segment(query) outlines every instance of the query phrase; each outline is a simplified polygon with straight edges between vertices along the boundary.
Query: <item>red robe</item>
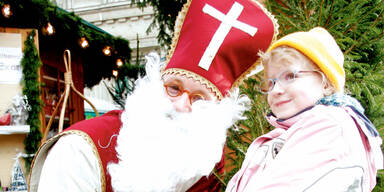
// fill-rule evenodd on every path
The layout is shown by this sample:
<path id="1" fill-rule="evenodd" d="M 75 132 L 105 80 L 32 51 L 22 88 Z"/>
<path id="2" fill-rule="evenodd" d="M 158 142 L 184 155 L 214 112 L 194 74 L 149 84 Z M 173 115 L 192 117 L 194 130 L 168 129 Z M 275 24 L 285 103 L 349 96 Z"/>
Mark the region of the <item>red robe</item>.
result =
<path id="1" fill-rule="evenodd" d="M 118 136 L 121 125 L 120 117 L 123 112 L 119 110 L 115 110 L 107 113 L 102 116 L 79 122 L 64 130 L 66 131 L 75 130 L 79 130 L 84 132 L 88 134 L 97 148 L 100 159 L 101 159 L 102 165 L 101 167 L 104 173 L 102 176 L 102 188 L 107 192 L 112 192 L 111 180 L 111 176 L 106 170 L 107 164 L 113 162 L 118 163 L 117 154 L 115 150 L 116 145 L 117 137 L 111 137 L 114 135 Z M 220 181 L 212 174 L 208 177 L 203 177 L 188 190 L 188 192 L 212 192 L 219 191 L 221 187 Z M 222 173 L 224 165 L 224 158 L 215 166 L 217 172 Z"/>

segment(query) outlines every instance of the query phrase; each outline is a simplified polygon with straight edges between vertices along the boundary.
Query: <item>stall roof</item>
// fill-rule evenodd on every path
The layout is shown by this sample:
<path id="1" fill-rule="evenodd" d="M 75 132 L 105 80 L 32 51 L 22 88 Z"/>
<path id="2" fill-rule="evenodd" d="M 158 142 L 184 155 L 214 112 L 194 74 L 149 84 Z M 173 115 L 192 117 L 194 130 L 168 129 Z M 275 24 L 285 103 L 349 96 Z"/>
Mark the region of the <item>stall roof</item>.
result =
<path id="1" fill-rule="evenodd" d="M 108 35 L 113 36 L 113 35 L 100 28 L 89 22 L 81 18 L 80 18 L 82 23 L 95 30 Z M 66 11 L 66 10 L 59 7 L 57 7 L 57 9 L 68 14 L 71 14 L 71 12 Z"/>

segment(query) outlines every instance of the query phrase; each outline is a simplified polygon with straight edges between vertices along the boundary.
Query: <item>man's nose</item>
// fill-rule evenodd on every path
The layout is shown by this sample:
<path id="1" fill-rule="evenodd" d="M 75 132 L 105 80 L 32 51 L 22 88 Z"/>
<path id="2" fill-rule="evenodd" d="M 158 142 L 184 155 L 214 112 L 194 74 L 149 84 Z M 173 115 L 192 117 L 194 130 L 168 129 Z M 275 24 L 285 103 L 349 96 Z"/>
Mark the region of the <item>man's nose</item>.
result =
<path id="1" fill-rule="evenodd" d="M 190 101 L 189 96 L 185 91 L 184 93 L 173 100 L 173 105 L 176 111 L 181 112 L 191 112 L 192 110 Z"/>

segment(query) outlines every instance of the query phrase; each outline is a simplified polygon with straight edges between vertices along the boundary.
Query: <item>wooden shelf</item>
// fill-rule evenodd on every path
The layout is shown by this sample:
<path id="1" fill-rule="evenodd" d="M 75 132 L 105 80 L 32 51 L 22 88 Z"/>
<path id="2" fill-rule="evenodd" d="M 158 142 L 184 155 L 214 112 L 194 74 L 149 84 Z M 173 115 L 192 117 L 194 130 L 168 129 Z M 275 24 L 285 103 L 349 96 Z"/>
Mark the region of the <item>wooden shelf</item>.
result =
<path id="1" fill-rule="evenodd" d="M 14 126 L 0 126 L 0 135 L 4 135 L 19 134 L 25 134 L 30 132 L 30 126 L 28 125 L 16 125 Z"/>

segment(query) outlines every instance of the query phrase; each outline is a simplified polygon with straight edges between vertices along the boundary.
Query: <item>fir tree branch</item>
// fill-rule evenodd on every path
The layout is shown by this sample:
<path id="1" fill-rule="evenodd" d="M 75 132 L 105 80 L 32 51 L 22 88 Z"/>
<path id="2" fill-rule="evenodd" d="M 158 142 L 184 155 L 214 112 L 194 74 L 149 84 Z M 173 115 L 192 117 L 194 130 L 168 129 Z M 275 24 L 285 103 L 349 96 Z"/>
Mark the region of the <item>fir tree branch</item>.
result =
<path id="1" fill-rule="evenodd" d="M 344 54 L 347 54 L 355 47 L 360 43 L 360 44 L 364 42 L 359 41 L 370 31 L 366 30 L 362 35 L 360 35 L 358 39 L 354 41 L 354 42 L 351 47 L 344 52 Z M 374 21 L 370 26 L 370 28 L 372 28 L 377 25 L 377 24 L 381 17 L 380 17 L 383 13 L 382 11 L 378 17 L 376 17 L 376 19 Z M 381 2 L 383 2 L 382 0 Z"/>
<path id="2" fill-rule="evenodd" d="M 319 12 L 318 25 L 319 26 L 320 26 L 322 14 L 323 4 L 324 4 L 324 0 L 322 0 L 321 3 L 321 4 Z"/>
<path id="3" fill-rule="evenodd" d="M 306 3 L 306 0 L 302 0 L 302 3 L 300 4 L 303 4 L 303 7 L 305 15 L 305 20 L 308 21 L 309 16 L 308 15 L 308 11 Z M 307 24 L 307 22 L 304 23 Z M 307 26 L 308 28 L 308 25 Z"/>
<path id="4" fill-rule="evenodd" d="M 376 11 L 379 6 L 381 6 L 381 5 L 384 1 L 381 1 L 378 5 L 363 15 L 361 16 L 357 22 L 357 24 L 359 23 L 369 15 L 375 11 Z M 350 28 L 343 32 L 345 33 L 342 34 L 345 34 L 349 32 L 349 31 L 355 27 L 356 27 L 355 25 L 351 25 Z M 381 16 L 376 17 L 378 18 Z"/>
<path id="5" fill-rule="evenodd" d="M 333 27 L 337 26 L 341 23 L 342 23 L 350 18 L 354 18 L 357 17 L 351 14 L 348 14 L 349 17 L 346 17 L 342 19 L 339 19 L 335 24 L 331 25 L 328 29 L 329 30 L 333 29 Z M 350 10 L 354 10 L 350 8 L 355 4 L 352 3 L 350 4 L 349 5 L 344 7 L 337 12 L 339 13 L 350 12 Z M 332 18 L 331 16 L 330 21 Z"/>
<path id="6" fill-rule="evenodd" d="M 328 16 L 328 17 L 326 21 L 325 26 L 328 26 L 330 19 L 331 21 L 333 9 L 334 8 L 335 0 L 333 0 L 331 6 Z"/>
<path id="7" fill-rule="evenodd" d="M 375 42 L 384 38 L 384 30 L 382 33 L 375 38 L 374 38 L 370 41 Z"/>

